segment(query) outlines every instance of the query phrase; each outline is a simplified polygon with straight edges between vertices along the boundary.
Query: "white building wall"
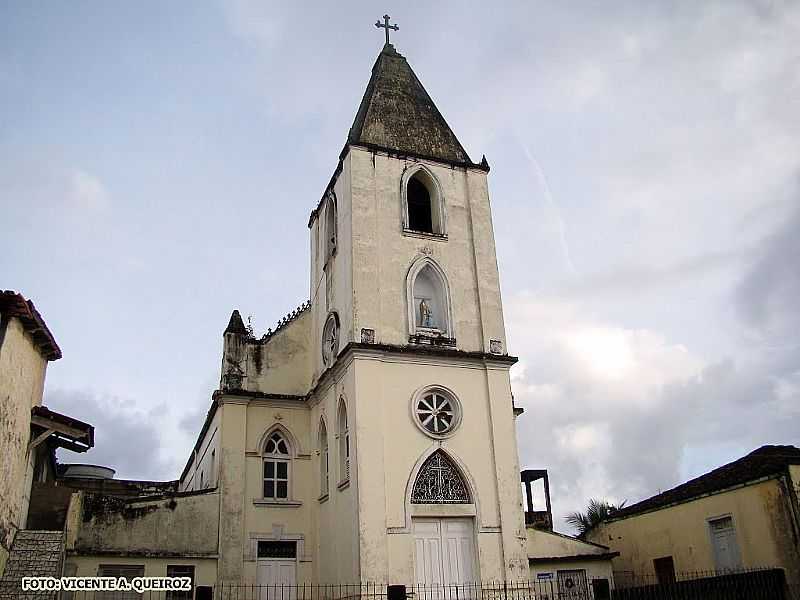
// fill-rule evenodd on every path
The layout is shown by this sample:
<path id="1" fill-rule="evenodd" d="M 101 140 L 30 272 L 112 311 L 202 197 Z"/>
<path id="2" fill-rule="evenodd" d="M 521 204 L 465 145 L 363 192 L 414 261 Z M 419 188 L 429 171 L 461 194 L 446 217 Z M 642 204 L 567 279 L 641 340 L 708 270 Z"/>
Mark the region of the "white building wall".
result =
<path id="1" fill-rule="evenodd" d="M 375 329 L 377 342 L 400 345 L 407 344 L 409 335 L 406 287 L 406 276 L 414 260 L 427 255 L 439 264 L 448 278 L 454 322 L 453 326 L 458 348 L 462 350 L 488 352 L 490 339 L 499 340 L 505 346 L 505 336 L 494 243 L 485 172 L 445 166 L 437 163 L 422 162 L 438 180 L 446 209 L 446 239 L 434 236 L 423 236 L 403 231 L 403 211 L 401 180 L 406 169 L 417 165 L 418 161 L 399 159 L 353 147 L 348 154 L 351 176 L 353 215 L 353 336 L 359 336 L 361 327 Z"/>

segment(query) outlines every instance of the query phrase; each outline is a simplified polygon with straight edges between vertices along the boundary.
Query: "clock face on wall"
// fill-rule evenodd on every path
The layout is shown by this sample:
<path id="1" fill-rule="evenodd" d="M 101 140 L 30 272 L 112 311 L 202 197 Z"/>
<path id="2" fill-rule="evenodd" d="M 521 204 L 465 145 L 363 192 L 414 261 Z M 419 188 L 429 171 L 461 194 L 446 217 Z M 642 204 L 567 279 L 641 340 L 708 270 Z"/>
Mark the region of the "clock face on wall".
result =
<path id="1" fill-rule="evenodd" d="M 322 354 L 323 362 L 326 366 L 330 366 L 338 354 L 339 346 L 339 324 L 338 315 L 334 312 L 329 314 L 323 329 L 322 342 Z"/>

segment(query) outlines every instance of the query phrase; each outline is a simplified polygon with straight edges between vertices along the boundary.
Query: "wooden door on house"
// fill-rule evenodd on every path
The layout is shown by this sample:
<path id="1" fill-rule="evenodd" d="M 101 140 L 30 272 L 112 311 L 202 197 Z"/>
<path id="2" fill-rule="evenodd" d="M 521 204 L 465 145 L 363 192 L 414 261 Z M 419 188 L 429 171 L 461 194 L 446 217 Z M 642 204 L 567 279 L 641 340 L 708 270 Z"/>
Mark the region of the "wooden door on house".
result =
<path id="1" fill-rule="evenodd" d="M 714 555 L 715 566 L 718 571 L 734 570 L 741 568 L 741 561 L 735 527 L 731 516 L 724 516 L 709 520 L 709 525 L 713 555 Z"/>

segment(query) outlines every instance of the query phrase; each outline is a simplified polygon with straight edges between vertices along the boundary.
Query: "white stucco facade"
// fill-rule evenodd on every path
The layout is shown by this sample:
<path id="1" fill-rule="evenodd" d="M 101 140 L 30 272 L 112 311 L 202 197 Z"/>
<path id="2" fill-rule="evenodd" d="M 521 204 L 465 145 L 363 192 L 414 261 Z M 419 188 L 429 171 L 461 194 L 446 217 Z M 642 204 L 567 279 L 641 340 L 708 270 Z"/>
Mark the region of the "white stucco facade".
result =
<path id="1" fill-rule="evenodd" d="M 349 149 L 322 203 L 310 220 L 311 253 L 311 304 L 263 341 L 241 332 L 226 331 L 221 386 L 200 440 L 181 480 L 180 490 L 219 487 L 219 578 L 224 581 L 257 582 L 257 542 L 280 540 L 297 542 L 297 580 L 321 582 L 394 581 L 412 583 L 415 578 L 414 519 L 468 519 L 473 530 L 473 579 L 518 579 L 527 577 L 528 566 L 509 370 L 515 360 L 504 354 L 505 336 L 485 171 L 394 157 L 355 147 Z M 419 260 L 435 264 L 445 278 L 447 334 L 413 343 L 408 275 Z M 447 226 L 442 236 L 408 232 L 400 208 L 407 173 L 422 167 L 435 179 Z M 411 504 L 411 491 L 423 463 L 437 450 L 444 451 L 468 489 L 468 503 Z M 448 391 L 459 405 L 458 426 L 446 436 L 429 435 L 414 417 L 414 400 L 429 386 Z M 288 492 L 286 499 L 264 499 L 264 443 L 275 430 L 289 443 Z M 325 365 L 322 348 L 324 324 L 333 312 L 339 323 L 338 355 Z M 344 406 L 349 444 L 349 474 L 344 473 L 341 415 Z M 335 248 L 330 248 L 331 220 L 325 216 L 335 200 Z M 321 422 L 327 434 L 327 453 L 322 449 Z M 322 470 L 325 455 L 329 462 L 327 485 Z"/>
<path id="2" fill-rule="evenodd" d="M 296 583 L 361 583 L 446 584 L 485 581 L 521 581 L 530 578 L 530 536 L 524 521 L 514 409 L 509 372 L 516 359 L 508 354 L 487 179 L 488 163 L 472 164 L 404 60 L 388 45 L 382 52 L 335 172 L 309 219 L 310 252 L 309 299 L 261 338 L 254 337 L 235 310 L 224 335 L 220 384 L 195 447 L 180 478 L 175 505 L 159 499 L 151 520 L 165 510 L 196 514 L 212 523 L 219 542 L 200 557 L 207 577 L 210 561 L 216 561 L 216 584 L 265 585 L 277 576 Z M 395 121 L 409 114 L 423 124 L 410 136 Z M 84 546 L 80 569 L 92 571 L 92 549 Z M 109 549 L 97 541 L 95 563 Z M 398 150 L 398 139 L 414 148 Z M 407 85 L 414 89 L 396 91 L 392 86 Z M 384 131 L 387 147 L 377 147 Z"/>

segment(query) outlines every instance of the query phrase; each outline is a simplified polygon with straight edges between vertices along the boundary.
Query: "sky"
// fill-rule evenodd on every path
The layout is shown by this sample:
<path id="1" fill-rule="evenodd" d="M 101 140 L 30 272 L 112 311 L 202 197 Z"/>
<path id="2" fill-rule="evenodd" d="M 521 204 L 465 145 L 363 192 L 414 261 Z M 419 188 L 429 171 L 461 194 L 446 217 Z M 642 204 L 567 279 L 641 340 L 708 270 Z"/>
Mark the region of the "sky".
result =
<path id="1" fill-rule="evenodd" d="M 800 443 L 800 2 L 436 2 L 211 2 L 8 2 L 0 4 L 0 288 L 17 290 L 34 301 L 61 345 L 65 357 L 49 365 L 44 401 L 49 407 L 96 425 L 96 447 L 86 456 L 62 452 L 61 460 L 109 464 L 121 478 L 172 479 L 179 476 L 218 384 L 223 330 L 234 307 L 251 318 L 257 336 L 308 298 L 308 219 L 333 171 L 384 37 L 373 23 L 386 11 L 401 28 L 392 36 L 474 161 L 486 154 L 509 349 L 521 359 L 511 372 L 515 402 L 526 410 L 517 423 L 521 467 L 549 469 L 556 528 L 566 532 L 563 515 L 584 508 L 591 497 L 630 504 L 768 444 Z"/>

